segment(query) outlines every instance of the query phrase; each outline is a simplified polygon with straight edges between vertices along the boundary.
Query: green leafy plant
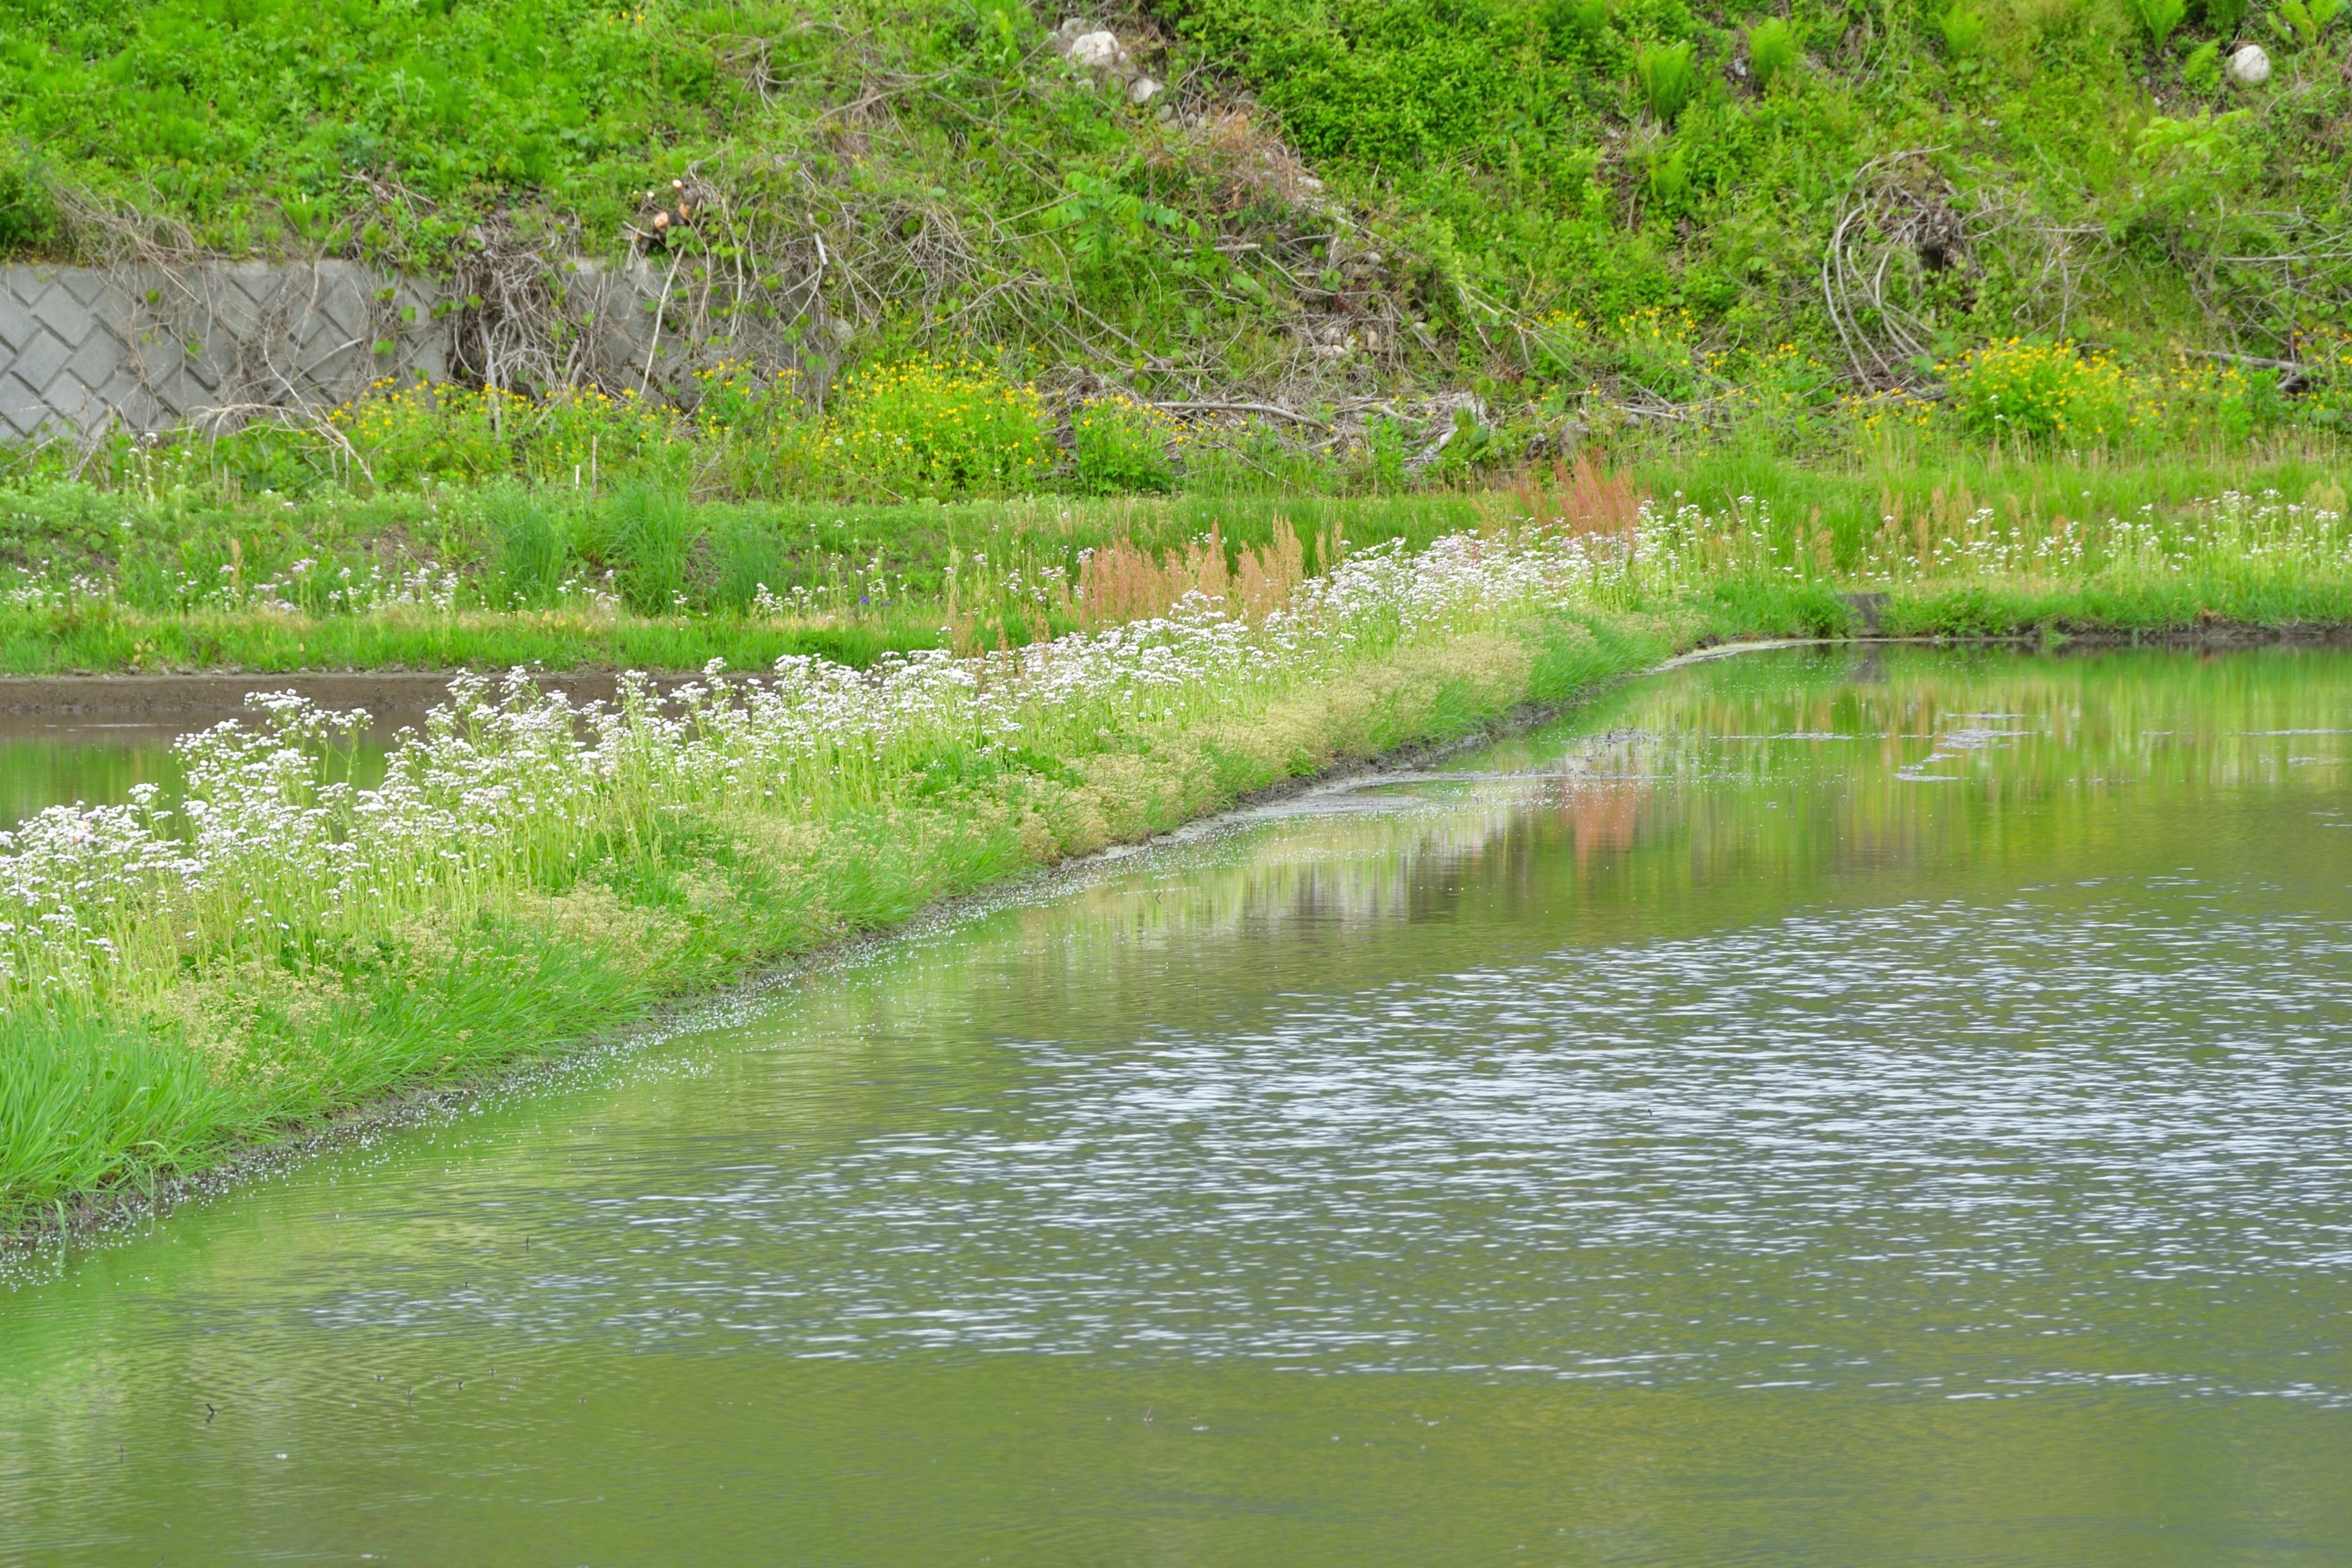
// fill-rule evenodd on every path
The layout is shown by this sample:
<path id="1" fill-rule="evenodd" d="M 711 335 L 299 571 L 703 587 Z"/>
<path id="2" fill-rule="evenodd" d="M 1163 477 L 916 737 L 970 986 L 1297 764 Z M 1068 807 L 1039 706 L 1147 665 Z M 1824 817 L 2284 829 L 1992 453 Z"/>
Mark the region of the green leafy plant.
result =
<path id="1" fill-rule="evenodd" d="M 1747 40 L 1750 70 L 1759 93 L 1768 90 L 1771 81 L 1794 66 L 1801 57 L 1801 44 L 1794 26 L 1786 19 L 1772 17 L 1759 22 L 1748 30 Z"/>
<path id="2" fill-rule="evenodd" d="M 2202 10 L 2203 21 L 2221 38 L 2226 39 L 2233 36 L 2247 16 L 2250 8 L 2250 0 L 2205 0 Z"/>
<path id="3" fill-rule="evenodd" d="M 2279 0 L 2272 19 L 2273 27 L 2283 38 L 2306 48 L 2315 46 L 2343 8 L 2344 0 Z"/>
<path id="4" fill-rule="evenodd" d="M 1635 70 L 1645 101 L 1653 115 L 1662 123 L 1671 124 L 1687 105 L 1697 91 L 1697 74 L 1692 61 L 1688 40 L 1674 44 L 1651 44 L 1643 46 L 1636 55 Z"/>
<path id="5" fill-rule="evenodd" d="M 1365 460 L 1369 477 L 1375 489 L 1390 491 L 1404 489 L 1411 476 L 1407 465 L 1412 452 L 1408 430 L 1401 421 L 1376 414 L 1367 420 L 1365 430 Z"/>
<path id="6" fill-rule="evenodd" d="M 2154 47 L 2160 50 L 2185 17 L 2188 0 L 2130 0 L 2131 9 L 2147 33 Z"/>
<path id="7" fill-rule="evenodd" d="M 1708 356 L 1696 345 L 1697 325 L 1689 310 L 1648 307 L 1623 316 L 1616 323 L 1618 369 L 1650 395 L 1677 402 L 1696 396 L 1711 377 Z"/>
<path id="8" fill-rule="evenodd" d="M 1963 428 L 1977 436 L 2036 438 L 2057 437 L 2084 445 L 2103 445 L 2123 435 L 2133 415 L 2127 388 L 2118 366 L 2104 356 L 2080 353 L 2072 342 L 2044 342 L 2013 338 L 1969 352 L 1960 362 L 1943 365 L 1953 409 Z"/>
<path id="9" fill-rule="evenodd" d="M 53 237 L 57 226 L 57 213 L 48 190 L 29 156 L 16 147 L 0 144 L 0 254 L 17 254 L 40 248 Z"/>
<path id="10" fill-rule="evenodd" d="M 1048 227 L 1073 232 L 1085 256 L 1097 267 L 1107 267 L 1150 247 L 1159 234 L 1174 234 L 1197 238 L 1202 233 L 1197 222 L 1173 208 L 1125 189 L 1118 179 L 1074 169 L 1066 175 L 1066 195 L 1047 210 L 1045 220 Z"/>
<path id="11" fill-rule="evenodd" d="M 762 374 L 743 362 L 730 359 L 696 373 L 695 423 L 705 431 L 744 432 L 799 415 L 799 373 L 787 369 Z"/>
<path id="12" fill-rule="evenodd" d="M 2215 41 L 2208 41 L 2192 51 L 2182 63 L 2181 74 L 2185 82 L 2202 90 L 2210 90 L 2219 85 L 2221 76 L 2221 45 Z"/>
<path id="13" fill-rule="evenodd" d="M 1075 488 L 1087 494 L 1160 493 L 1173 489 L 1176 476 L 1170 450 L 1183 439 L 1180 425 L 1165 413 L 1120 395 L 1085 400 L 1071 416 Z"/>
<path id="14" fill-rule="evenodd" d="M 1033 388 L 1011 385 L 993 368 L 966 359 L 915 358 L 862 369 L 844 383 L 835 413 L 818 437 L 823 458 L 839 472 L 893 497 L 1001 494 L 1033 489 L 1053 465 L 1055 450 L 1045 430 L 1042 404 Z"/>
<path id="15" fill-rule="evenodd" d="M 1647 161 L 1647 184 L 1653 199 L 1667 208 L 1681 203 L 1691 184 L 1688 161 L 1685 152 L 1678 143 L 1654 149 Z"/>
<path id="16" fill-rule="evenodd" d="M 395 487 L 426 477 L 477 480 L 506 474 L 513 462 L 515 445 L 532 412 L 529 400 L 511 393 L 388 377 L 378 380 L 356 398 L 331 412 L 329 419 L 378 484 Z"/>
<path id="17" fill-rule="evenodd" d="M 1547 11 L 1547 21 L 1556 34 L 1562 34 L 1588 44 L 1596 43 L 1601 39 L 1612 18 L 1612 0 L 1554 0 Z"/>
<path id="18" fill-rule="evenodd" d="M 1937 25 L 1950 58 L 1956 61 L 1974 58 L 1980 52 L 1987 27 L 1986 19 L 1982 14 L 1967 4 L 1955 4 L 1941 16 Z"/>

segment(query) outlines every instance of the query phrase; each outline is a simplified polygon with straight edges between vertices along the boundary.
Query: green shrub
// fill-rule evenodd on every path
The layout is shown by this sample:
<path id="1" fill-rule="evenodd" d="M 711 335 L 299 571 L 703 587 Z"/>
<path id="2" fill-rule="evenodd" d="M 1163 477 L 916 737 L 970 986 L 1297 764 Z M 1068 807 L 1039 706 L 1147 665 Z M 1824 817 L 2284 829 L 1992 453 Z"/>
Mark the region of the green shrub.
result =
<path id="1" fill-rule="evenodd" d="M 1071 418 L 1076 489 L 1085 494 L 1159 493 L 1173 489 L 1176 474 L 1169 451 L 1183 438 L 1176 421 L 1160 411 L 1120 395 L 1086 400 Z"/>
<path id="2" fill-rule="evenodd" d="M 1590 47 L 1602 40 L 1612 19 L 1612 0 L 1554 0 L 1546 12 L 1547 26 L 1555 36 Z"/>
<path id="3" fill-rule="evenodd" d="M 389 377 L 378 380 L 356 399 L 337 408 L 329 416 L 377 485 L 398 488 L 425 477 L 478 480 L 508 473 L 513 462 L 517 442 L 527 430 L 535 413 L 529 400 L 513 393 L 479 391 L 449 384 Z"/>
<path id="4" fill-rule="evenodd" d="M 2186 0 L 2130 0 L 2132 11 L 2146 29 L 2154 47 L 2160 50 L 2186 16 Z"/>
<path id="5" fill-rule="evenodd" d="M 1951 5 L 1938 19 L 1938 28 L 1950 58 L 1957 61 L 1974 58 L 1980 50 L 1987 29 L 1986 17 L 1971 5 L 1963 3 Z"/>
<path id="6" fill-rule="evenodd" d="M 1690 43 L 1686 40 L 1679 43 L 1645 45 L 1636 53 L 1635 70 L 1645 101 L 1654 116 L 1662 123 L 1671 124 L 1697 91 L 1697 73 L 1692 62 Z"/>
<path id="7" fill-rule="evenodd" d="M 845 381 L 820 438 L 823 458 L 837 474 L 893 497 L 1008 494 L 1034 488 L 1054 466 L 1055 450 L 1045 428 L 1043 406 L 1034 388 L 1011 386 L 994 369 L 968 360 L 913 359 L 864 368 Z"/>
<path id="8" fill-rule="evenodd" d="M 0 143 L 0 255 L 13 255 L 38 250 L 49 245 L 56 235 L 58 217 L 53 199 L 30 155 L 12 143 Z"/>
<path id="9" fill-rule="evenodd" d="M 2042 342 L 2013 338 L 1969 352 L 1959 363 L 1942 365 L 1950 392 L 1952 407 L 1963 428 L 1978 436 L 2022 437 L 2031 440 L 2054 437 L 2079 445 L 2103 445 L 2123 435 L 2133 418 L 2129 390 L 2118 367 L 2105 356 L 2079 353 L 2072 342 Z"/>
<path id="10" fill-rule="evenodd" d="M 788 368 L 762 375 L 748 364 L 730 359 L 696 374 L 694 419 L 704 432 L 739 434 L 762 429 L 800 416 L 799 372 Z"/>
<path id="11" fill-rule="evenodd" d="M 1771 17 L 1759 23 L 1748 31 L 1748 43 L 1750 70 L 1759 93 L 1767 90 L 1771 81 L 1796 64 L 1801 56 L 1801 41 L 1792 25 L 1783 18 Z"/>
<path id="12" fill-rule="evenodd" d="M 1709 382 L 1714 367 L 1707 357 L 1696 345 L 1697 324 L 1690 311 L 1651 307 L 1622 316 L 1616 324 L 1619 337 L 1619 371 L 1651 395 L 1678 403 L 1695 397 Z"/>
<path id="13" fill-rule="evenodd" d="M 2250 7 L 2250 0 L 2204 0 L 2202 14 L 2206 25 L 2223 39 L 2232 37 L 2247 16 Z"/>

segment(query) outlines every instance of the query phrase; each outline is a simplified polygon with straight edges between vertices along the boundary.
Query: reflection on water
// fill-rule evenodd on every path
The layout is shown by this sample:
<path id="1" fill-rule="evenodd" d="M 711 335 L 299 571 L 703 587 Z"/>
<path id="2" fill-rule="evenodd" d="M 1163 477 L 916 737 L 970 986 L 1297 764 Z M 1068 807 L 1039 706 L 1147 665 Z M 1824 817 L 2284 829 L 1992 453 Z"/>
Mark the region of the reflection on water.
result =
<path id="1" fill-rule="evenodd" d="M 156 784 L 163 805 L 177 804 L 185 778 L 173 744 L 184 731 L 182 726 L 66 721 L 50 723 L 18 722 L 0 728 L 0 830 L 6 830 L 53 805 L 114 805 L 129 801 L 137 784 Z M 380 732 L 347 751 L 340 747 L 328 751 L 330 778 L 348 778 L 365 788 L 383 778 L 391 738 Z"/>
<path id="2" fill-rule="evenodd" d="M 1754 655 L 1637 683 L 1575 722 L 1414 779 L 1326 793 L 921 934 L 445 1123 L 393 1135 L 24 1273 L 0 1304 L 0 1559 L 31 1562 L 773 1563 L 2335 1563 L 2352 1557 L 2352 661 L 2335 654 L 2045 658 L 1896 652 Z"/>
<path id="3" fill-rule="evenodd" d="M 169 750 L 176 731 L 142 724 L 17 724 L 0 728 L 0 829 L 9 828 L 52 805 L 118 804 L 129 799 L 133 786 L 149 782 L 167 790 L 177 790 L 181 775 Z"/>

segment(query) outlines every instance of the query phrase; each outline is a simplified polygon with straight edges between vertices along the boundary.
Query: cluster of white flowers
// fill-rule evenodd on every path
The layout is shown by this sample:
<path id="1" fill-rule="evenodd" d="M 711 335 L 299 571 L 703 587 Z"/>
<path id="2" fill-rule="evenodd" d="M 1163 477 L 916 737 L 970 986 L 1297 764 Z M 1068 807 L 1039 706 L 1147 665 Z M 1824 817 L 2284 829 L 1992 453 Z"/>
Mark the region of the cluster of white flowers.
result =
<path id="1" fill-rule="evenodd" d="M 1916 537 L 1903 537 L 1906 521 L 1891 516 L 1881 520 L 1887 537 L 1859 574 L 1871 581 L 1897 582 L 1966 576 L 2077 577 L 2105 571 L 2162 577 L 2212 564 L 2239 569 L 2268 565 L 2341 572 L 2352 568 L 2352 533 L 2342 512 L 2328 507 L 2287 501 L 2272 489 L 2256 495 L 2230 491 L 2193 507 L 2161 517 L 2153 502 L 2124 516 L 2070 515 L 2063 500 L 2052 501 L 2047 521 L 2002 517 L 1989 506 L 1927 531 L 1924 554 Z"/>
<path id="2" fill-rule="evenodd" d="M 2147 579 L 2203 568 L 2268 568 L 2337 574 L 2352 571 L 2352 531 L 2343 511 L 2323 505 L 2287 501 L 2272 489 L 2252 495 L 2232 491 L 2160 513 L 2152 502 L 2129 514 L 2101 516 L 2089 494 L 2071 511 L 2063 498 L 2048 497 L 2032 515 L 1986 506 L 1908 508 L 1884 515 L 1856 558 L 1841 563 L 1817 519 L 1800 524 L 1774 515 L 1768 500 L 1740 495 L 1721 512 L 1709 511 L 1677 493 L 1661 504 L 1643 503 L 1637 532 L 1647 587 L 1664 593 L 1700 588 L 1727 575 L 1893 585 L 1982 578 L 2081 579 L 2106 573 Z"/>
<path id="3" fill-rule="evenodd" d="M 1537 613 L 1675 597 L 1730 574 L 1828 574 L 1821 547 L 1744 497 L 1730 516 L 1708 514 L 1677 496 L 1622 533 L 1522 527 L 1506 537 L 1448 536 L 1414 555 L 1395 545 L 1350 555 L 1255 623 L 1197 594 L 1166 616 L 966 658 L 942 651 L 889 655 L 867 669 L 792 657 L 761 678 L 709 678 L 663 699 L 633 677 L 616 704 L 576 706 L 517 674 L 457 679 L 446 705 L 394 746 L 381 786 L 356 789 L 331 758 L 365 721 L 283 695 L 256 699 L 257 721 L 219 727 L 180 742 L 186 787 L 178 803 L 144 785 L 127 806 L 52 808 L 0 837 L 0 995 L 7 1005 L 79 1005 L 190 967 L 338 946 L 430 908 L 465 907 L 538 883 L 611 844 L 657 831 L 665 813 L 706 805 L 808 816 L 886 799 L 933 763 L 1010 751 L 1074 762 L 1123 735 L 1225 715 L 1397 646 L 1507 624 Z M 2021 527 L 1981 510 L 1947 521 L 1927 560 L 1890 564 L 1903 578 L 2036 570 L 2170 572 L 2197 562 L 2352 570 L 2352 544 L 2341 513 L 2266 496 L 2227 495 L 2188 513 Z M 394 590 L 440 603 L 451 579 L 429 571 Z M 763 611 L 799 610 L 806 598 L 761 589 Z"/>
<path id="4" fill-rule="evenodd" d="M 332 758 L 366 723 L 364 714 L 328 712 L 289 692 L 254 698 L 255 721 L 226 724 L 180 741 L 185 794 L 175 805 L 148 785 L 126 806 L 51 808 L 0 837 L 0 993 L 11 1005 L 87 1005 L 122 986 L 211 964 L 341 944 L 434 903 L 470 908 L 499 889 L 524 888 L 625 837 L 656 830 L 663 814 L 699 803 L 805 816 L 881 798 L 935 758 L 1012 749 L 1069 759 L 1100 749 L 1104 737 L 1223 713 L 1396 645 L 1456 633 L 1622 592 L 1638 552 L 1629 539 L 1538 533 L 1507 543 L 1457 535 L 1414 554 L 1389 547 L 1350 557 L 1255 626 L 1197 595 L 1164 618 L 967 658 L 939 651 L 888 656 L 868 669 L 789 657 L 765 678 L 721 679 L 718 666 L 664 703 L 643 678 L 628 679 L 617 704 L 577 706 L 525 676 L 461 678 L 423 729 L 402 736 L 377 788 L 353 788 Z"/>
<path id="5" fill-rule="evenodd" d="M 456 571 L 426 560 L 382 564 L 370 561 L 329 570 L 315 559 L 306 558 L 289 564 L 282 574 L 248 580 L 233 564 L 222 564 L 210 574 L 178 572 L 143 587 L 139 601 L 184 610 L 272 611 L 281 613 L 359 614 L 392 608 L 428 609 L 446 613 L 458 607 L 467 586 Z M 0 603 L 21 608 L 60 609 L 75 604 L 121 600 L 124 584 L 116 579 L 79 575 L 64 582 L 38 571 L 23 573 L 0 589 Z"/>

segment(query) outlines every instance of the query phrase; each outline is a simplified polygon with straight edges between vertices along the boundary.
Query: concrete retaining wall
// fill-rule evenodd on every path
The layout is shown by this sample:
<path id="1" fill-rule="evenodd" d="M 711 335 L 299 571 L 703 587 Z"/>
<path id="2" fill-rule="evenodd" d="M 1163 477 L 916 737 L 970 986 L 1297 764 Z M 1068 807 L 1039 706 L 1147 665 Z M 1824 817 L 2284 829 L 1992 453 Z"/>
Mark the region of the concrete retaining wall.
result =
<path id="1" fill-rule="evenodd" d="M 208 263 L 171 269 L 10 266 L 0 268 L 0 439 L 95 431 L 116 423 L 142 432 L 242 420 L 257 408 L 316 408 L 346 401 L 380 375 L 420 373 L 437 381 L 447 376 L 465 310 L 435 282 L 380 274 L 356 262 L 324 261 L 312 264 Z M 674 329 L 666 341 L 659 325 L 666 276 L 640 259 L 614 268 L 580 261 L 565 267 L 563 315 L 574 324 L 562 380 L 661 386 L 695 363 L 699 343 Z"/>

